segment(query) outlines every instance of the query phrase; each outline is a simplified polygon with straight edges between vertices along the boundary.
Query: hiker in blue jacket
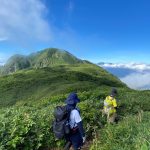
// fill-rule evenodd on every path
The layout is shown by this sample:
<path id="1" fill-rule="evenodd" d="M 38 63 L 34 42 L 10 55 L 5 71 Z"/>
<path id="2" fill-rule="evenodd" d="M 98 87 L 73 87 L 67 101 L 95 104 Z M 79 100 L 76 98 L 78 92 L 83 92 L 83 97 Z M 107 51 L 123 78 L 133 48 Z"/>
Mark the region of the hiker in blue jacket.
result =
<path id="1" fill-rule="evenodd" d="M 70 110 L 69 125 L 70 123 L 71 133 L 69 135 L 69 139 L 71 143 L 73 146 L 74 150 L 80 150 L 81 148 L 81 147 L 85 141 L 85 134 L 82 123 L 82 119 L 81 119 L 79 111 L 77 107 L 76 106 L 78 102 L 79 104 L 80 100 L 77 95 L 76 93 L 71 93 L 65 101 L 66 105 L 67 103 L 67 108 L 69 112 Z"/>

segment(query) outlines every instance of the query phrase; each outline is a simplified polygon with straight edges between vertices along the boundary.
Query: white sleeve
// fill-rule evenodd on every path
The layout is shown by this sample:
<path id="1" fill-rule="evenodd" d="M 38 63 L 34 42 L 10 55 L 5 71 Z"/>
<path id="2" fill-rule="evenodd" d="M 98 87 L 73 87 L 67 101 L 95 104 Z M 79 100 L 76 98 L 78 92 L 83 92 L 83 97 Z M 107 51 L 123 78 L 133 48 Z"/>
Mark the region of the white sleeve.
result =
<path id="1" fill-rule="evenodd" d="M 75 113 L 74 117 L 75 123 L 78 123 L 82 121 L 82 120 L 78 111 L 76 110 L 73 112 Z"/>

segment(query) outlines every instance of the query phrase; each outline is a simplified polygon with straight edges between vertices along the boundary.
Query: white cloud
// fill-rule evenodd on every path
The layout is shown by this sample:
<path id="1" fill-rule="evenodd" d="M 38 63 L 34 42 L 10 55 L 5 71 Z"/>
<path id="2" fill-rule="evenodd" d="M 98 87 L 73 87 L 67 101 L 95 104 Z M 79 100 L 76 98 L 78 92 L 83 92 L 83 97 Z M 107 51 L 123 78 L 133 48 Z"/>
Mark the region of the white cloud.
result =
<path id="1" fill-rule="evenodd" d="M 1 41 L 5 39 L 12 41 L 18 41 L 16 42 L 31 40 L 43 40 L 41 41 L 50 40 L 52 37 L 52 35 L 50 26 L 46 19 L 45 19 L 47 11 L 48 11 L 46 7 L 42 1 L 40 0 L 0 0 L 0 37 Z"/>
<path id="2" fill-rule="evenodd" d="M 136 73 L 130 74 L 123 78 L 121 78 L 122 81 L 127 84 L 130 88 L 137 89 L 143 89 L 147 88 L 145 89 L 150 89 L 150 72 L 147 72 L 143 73 Z"/>
<path id="3" fill-rule="evenodd" d="M 132 69 L 140 71 L 146 70 L 150 70 L 150 64 L 138 63 L 106 63 L 99 65 L 103 67 L 119 68 L 125 68 Z"/>
<path id="4" fill-rule="evenodd" d="M 137 89 L 150 89 L 150 64 L 138 63 L 99 63 L 100 66 L 103 67 L 114 74 L 120 78 L 122 82 L 126 83 L 130 88 Z"/>

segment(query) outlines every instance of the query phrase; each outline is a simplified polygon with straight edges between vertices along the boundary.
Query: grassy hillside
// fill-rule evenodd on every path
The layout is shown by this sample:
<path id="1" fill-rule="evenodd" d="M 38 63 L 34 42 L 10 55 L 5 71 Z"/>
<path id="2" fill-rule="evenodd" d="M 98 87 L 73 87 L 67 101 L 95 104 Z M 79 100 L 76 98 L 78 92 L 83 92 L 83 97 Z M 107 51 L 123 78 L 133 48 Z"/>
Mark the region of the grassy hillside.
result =
<path id="1" fill-rule="evenodd" d="M 122 88 L 118 88 L 119 96 L 118 95 L 119 103 L 119 107 L 118 114 L 120 119 L 118 124 L 114 125 L 106 125 L 106 118 L 102 118 L 100 110 L 103 106 L 102 101 L 108 94 L 111 88 L 109 87 L 101 87 L 96 89 L 82 92 L 78 92 L 79 98 L 82 100 L 79 106 L 81 110 L 81 115 L 83 119 L 84 127 L 86 131 L 87 139 L 91 140 L 89 148 L 91 150 L 130 150 L 134 149 L 139 150 L 149 150 L 150 146 L 149 140 L 150 138 L 149 117 L 150 119 L 150 108 L 148 104 L 150 103 L 149 97 L 150 95 L 150 91 L 140 92 Z M 53 113 L 54 107 L 58 105 L 62 105 L 68 94 L 62 94 L 60 95 L 52 96 L 48 98 L 44 98 L 40 100 L 36 101 L 30 101 L 26 103 L 22 102 L 19 102 L 15 105 L 9 108 L 4 108 L 0 109 L 0 149 L 2 150 L 9 149 L 13 150 L 38 149 L 42 150 L 55 148 L 62 149 L 64 145 L 64 140 L 57 141 L 54 136 L 51 129 L 51 125 L 53 120 Z"/>
<path id="2" fill-rule="evenodd" d="M 18 101 L 23 100 L 25 101 L 30 100 L 38 100 L 43 98 L 44 97 L 49 97 L 52 95 L 64 93 L 68 93 L 72 91 L 82 91 L 102 86 L 110 86 L 121 87 L 125 86 L 124 84 L 120 82 L 117 78 L 108 73 L 103 69 L 92 64 L 78 64 L 74 65 L 64 65 L 52 67 L 47 67 L 43 68 L 33 69 L 22 70 L 7 76 L 0 77 L 0 107 L 14 104 Z"/>

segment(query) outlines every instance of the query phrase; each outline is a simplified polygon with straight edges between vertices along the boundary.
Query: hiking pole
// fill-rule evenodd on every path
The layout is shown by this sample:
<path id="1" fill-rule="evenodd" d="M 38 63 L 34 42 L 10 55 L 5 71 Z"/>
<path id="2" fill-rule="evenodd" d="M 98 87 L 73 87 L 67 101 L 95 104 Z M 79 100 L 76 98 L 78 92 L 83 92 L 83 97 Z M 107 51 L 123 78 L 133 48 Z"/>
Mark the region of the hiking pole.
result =
<path id="1" fill-rule="evenodd" d="M 64 149 L 65 150 L 69 150 L 71 146 L 72 145 L 70 141 L 68 141 L 65 146 Z"/>

